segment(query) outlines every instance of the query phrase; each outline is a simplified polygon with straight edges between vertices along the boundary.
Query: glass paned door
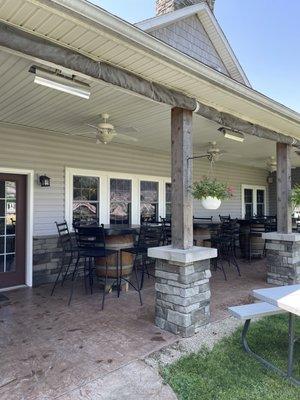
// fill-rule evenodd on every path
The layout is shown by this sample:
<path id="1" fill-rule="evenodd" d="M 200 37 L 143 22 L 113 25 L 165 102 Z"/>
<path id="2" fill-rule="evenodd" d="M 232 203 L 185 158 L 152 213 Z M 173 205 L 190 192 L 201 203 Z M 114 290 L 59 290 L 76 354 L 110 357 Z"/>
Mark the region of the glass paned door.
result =
<path id="1" fill-rule="evenodd" d="M 257 210 L 256 215 L 259 217 L 263 217 L 265 213 L 265 191 L 263 190 L 257 190 L 257 195 L 256 193 L 257 199 Z"/>
<path id="2" fill-rule="evenodd" d="M 252 218 L 253 216 L 253 189 L 245 189 L 244 192 L 245 211 L 245 218 L 248 219 Z"/>
<path id="3" fill-rule="evenodd" d="M 7 287 L 25 283 L 25 253 L 26 231 L 26 177 L 21 175 L 8 175 L 0 174 L 0 287 Z"/>
<path id="4" fill-rule="evenodd" d="M 158 182 L 146 181 L 140 181 L 140 203 L 141 223 L 146 222 L 156 222 L 158 219 L 159 192 L 159 186 Z"/>
<path id="5" fill-rule="evenodd" d="M 266 207 L 266 189 L 262 187 L 252 186 L 248 186 L 243 188 L 243 205 L 244 203 L 243 215 L 245 219 L 249 219 L 257 217 L 262 217 L 265 215 Z"/>

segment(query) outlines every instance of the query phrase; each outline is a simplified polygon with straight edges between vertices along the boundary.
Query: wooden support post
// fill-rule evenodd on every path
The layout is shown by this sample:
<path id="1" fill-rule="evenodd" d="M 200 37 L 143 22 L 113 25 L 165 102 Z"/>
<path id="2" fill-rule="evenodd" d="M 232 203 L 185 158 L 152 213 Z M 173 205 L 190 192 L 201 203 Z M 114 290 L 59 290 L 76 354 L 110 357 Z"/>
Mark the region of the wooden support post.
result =
<path id="1" fill-rule="evenodd" d="M 171 114 L 171 131 L 172 185 L 172 244 L 174 248 L 187 250 L 193 246 L 193 201 L 191 192 L 192 180 L 192 160 L 187 159 L 192 156 L 192 111 L 187 110 L 180 108 L 173 108 Z"/>
<path id="2" fill-rule="evenodd" d="M 280 233 L 292 233 L 292 212 L 289 200 L 291 189 L 291 146 L 286 144 L 281 143 L 277 143 L 277 231 Z"/>

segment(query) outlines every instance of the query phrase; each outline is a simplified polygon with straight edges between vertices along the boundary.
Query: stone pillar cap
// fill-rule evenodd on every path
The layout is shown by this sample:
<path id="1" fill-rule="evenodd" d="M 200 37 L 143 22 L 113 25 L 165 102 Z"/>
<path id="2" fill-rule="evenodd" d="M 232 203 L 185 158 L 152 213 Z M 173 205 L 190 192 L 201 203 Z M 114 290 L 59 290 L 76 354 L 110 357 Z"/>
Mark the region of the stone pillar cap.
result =
<path id="1" fill-rule="evenodd" d="M 154 248 L 148 248 L 148 256 L 153 258 L 183 263 L 189 264 L 188 263 L 215 258 L 217 257 L 217 249 L 213 248 L 195 246 L 189 249 L 185 250 L 175 248 L 171 245 L 167 246 L 163 246 Z"/>
<path id="2" fill-rule="evenodd" d="M 262 238 L 268 240 L 284 241 L 291 242 L 300 242 L 300 234 L 298 233 L 290 233 L 288 234 L 276 232 L 267 232 L 269 233 L 264 233 L 262 234 Z"/>

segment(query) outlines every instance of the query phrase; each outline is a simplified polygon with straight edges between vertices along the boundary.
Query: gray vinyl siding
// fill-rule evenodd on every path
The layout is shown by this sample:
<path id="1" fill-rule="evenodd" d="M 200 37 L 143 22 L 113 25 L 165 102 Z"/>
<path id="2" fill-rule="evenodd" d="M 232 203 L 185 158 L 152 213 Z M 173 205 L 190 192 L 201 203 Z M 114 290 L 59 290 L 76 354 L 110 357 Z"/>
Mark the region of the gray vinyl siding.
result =
<path id="1" fill-rule="evenodd" d="M 69 136 L 44 134 L 44 132 L 32 132 L 0 128 L 0 147 L 1 151 L 0 168 L 34 169 L 36 181 L 39 175 L 46 173 L 51 179 L 51 188 L 41 188 L 35 181 L 34 190 L 34 236 L 41 236 L 55 233 L 54 221 L 61 221 L 65 215 L 65 167 L 127 173 L 134 175 L 139 174 L 164 177 L 170 177 L 170 158 L 167 154 L 154 151 L 146 151 L 122 147 L 114 145 L 97 145 L 92 141 Z M 213 215 L 217 218 L 219 214 L 230 214 L 234 217 L 241 217 L 241 184 L 266 185 L 267 172 L 263 170 L 218 162 L 216 166 L 216 177 L 225 181 L 235 187 L 236 191 L 234 198 L 229 201 L 224 201 L 220 209 L 213 213 L 205 211 L 201 206 L 199 202 L 195 202 L 194 215 L 199 216 Z M 206 161 L 195 161 L 194 175 L 196 179 L 207 173 L 208 166 Z"/>
<path id="2" fill-rule="evenodd" d="M 182 52 L 227 75 L 229 75 L 219 55 L 213 45 L 198 17 L 194 15 L 161 28 L 148 32 L 152 35 L 164 42 L 174 47 Z"/>

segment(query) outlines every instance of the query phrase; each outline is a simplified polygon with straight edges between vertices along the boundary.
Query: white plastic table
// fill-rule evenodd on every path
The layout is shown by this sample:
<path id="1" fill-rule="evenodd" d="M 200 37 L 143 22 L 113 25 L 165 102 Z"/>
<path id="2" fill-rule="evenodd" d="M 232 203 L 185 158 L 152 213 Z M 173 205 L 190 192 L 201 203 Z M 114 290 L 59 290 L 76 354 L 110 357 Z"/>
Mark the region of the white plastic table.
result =
<path id="1" fill-rule="evenodd" d="M 253 295 L 258 299 L 267 302 L 284 310 L 289 313 L 289 338 L 288 361 L 288 368 L 286 373 L 278 369 L 278 368 L 267 362 L 268 366 L 280 372 L 295 383 L 295 384 L 300 385 L 300 381 L 292 377 L 293 372 L 294 358 L 294 345 L 297 339 L 295 337 L 295 320 L 296 316 L 300 316 L 300 284 L 295 285 L 285 286 L 263 289 L 259 289 L 253 290 Z"/>

